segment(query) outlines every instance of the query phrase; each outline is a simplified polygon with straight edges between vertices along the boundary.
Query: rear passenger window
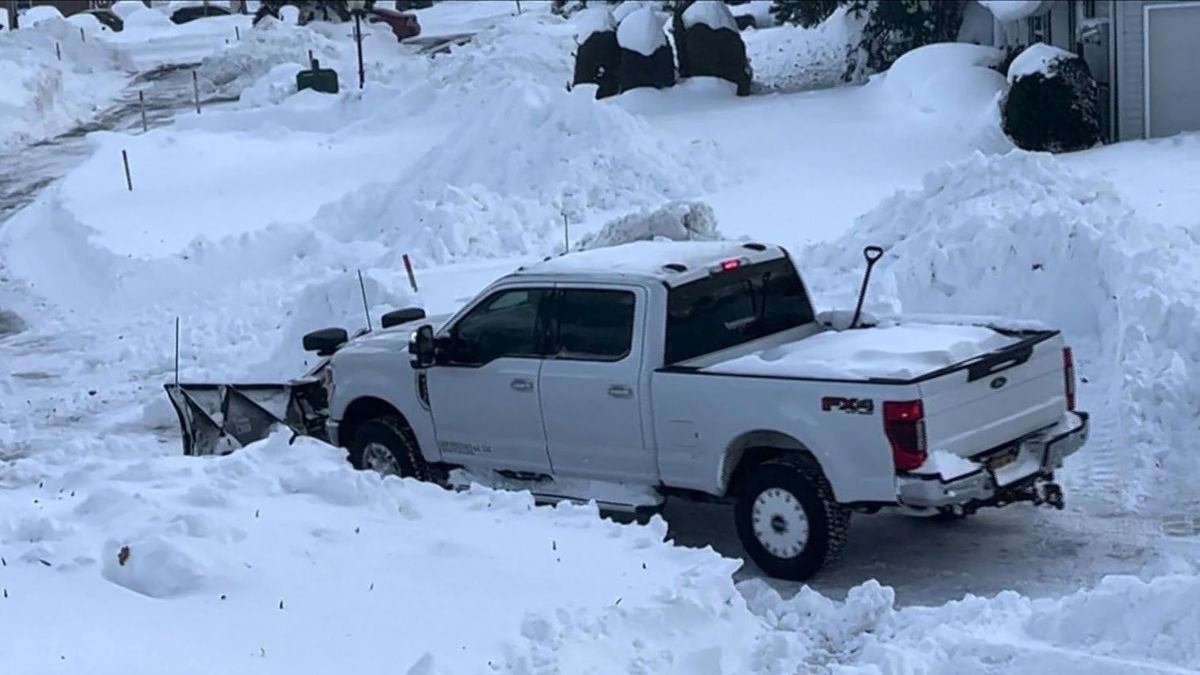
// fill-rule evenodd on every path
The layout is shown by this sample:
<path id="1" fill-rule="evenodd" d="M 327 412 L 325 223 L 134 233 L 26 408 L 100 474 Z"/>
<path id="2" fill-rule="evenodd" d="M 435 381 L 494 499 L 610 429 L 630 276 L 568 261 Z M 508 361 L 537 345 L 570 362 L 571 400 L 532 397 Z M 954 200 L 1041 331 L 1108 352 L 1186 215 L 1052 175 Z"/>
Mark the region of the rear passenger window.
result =
<path id="1" fill-rule="evenodd" d="M 635 295 L 628 291 L 592 289 L 563 289 L 556 292 L 553 315 L 554 358 L 578 360 L 619 361 L 630 353 L 632 345 L 635 302 Z"/>

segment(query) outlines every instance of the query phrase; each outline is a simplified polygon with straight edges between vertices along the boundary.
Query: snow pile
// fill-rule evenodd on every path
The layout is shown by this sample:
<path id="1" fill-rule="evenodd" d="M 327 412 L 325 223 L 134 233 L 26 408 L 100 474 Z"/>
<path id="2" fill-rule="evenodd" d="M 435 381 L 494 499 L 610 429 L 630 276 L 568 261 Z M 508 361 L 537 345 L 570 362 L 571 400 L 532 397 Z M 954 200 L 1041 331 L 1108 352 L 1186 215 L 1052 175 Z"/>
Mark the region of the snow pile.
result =
<path id="1" fill-rule="evenodd" d="M 343 59 L 345 46 L 336 44 L 321 34 L 306 27 L 290 26 L 267 16 L 254 28 L 242 32 L 242 39 L 204 58 L 197 72 L 206 84 L 207 89 L 221 95 L 239 95 L 242 91 L 269 76 L 273 79 L 282 72 L 273 70 L 278 66 L 292 64 L 307 68 L 309 52 L 326 68 Z"/>
<path id="2" fill-rule="evenodd" d="M 175 25 L 166 14 L 158 10 L 143 7 L 135 11 L 130 12 L 124 19 L 124 30 L 131 30 L 140 31 L 159 29 L 173 29 Z"/>
<path id="3" fill-rule="evenodd" d="M 57 7 L 50 5 L 39 5 L 28 8 L 20 15 L 20 24 L 21 28 L 30 28 L 47 21 L 63 20 L 64 17 Z"/>
<path id="4" fill-rule="evenodd" d="M 617 31 L 618 42 L 621 47 L 649 57 L 662 47 L 669 45 L 666 33 L 664 29 L 665 24 L 663 16 L 650 7 L 642 7 L 630 13 L 620 21 Z"/>
<path id="5" fill-rule="evenodd" d="M 714 30 L 725 28 L 738 33 L 737 23 L 729 7 L 721 0 L 697 0 L 686 9 L 682 17 L 685 28 L 700 24 L 705 25 Z"/>
<path id="6" fill-rule="evenodd" d="M 742 34 L 753 70 L 756 86 L 766 91 L 790 92 L 833 87 L 843 84 L 843 77 L 846 71 L 848 54 L 853 46 L 858 44 L 866 14 L 856 17 L 844 8 L 838 8 L 826 21 L 812 28 L 789 26 L 779 30 L 748 31 Z"/>
<path id="7" fill-rule="evenodd" d="M 715 241 L 722 238 L 718 230 L 716 216 L 711 207 L 703 202 L 675 201 L 655 209 L 645 209 L 611 220 L 599 230 L 584 237 L 575 248 L 579 250 L 608 247 L 633 242 L 664 238 L 676 241 Z"/>
<path id="8" fill-rule="evenodd" d="M 296 76 L 307 67 L 293 61 L 276 65 L 257 81 L 241 91 L 238 101 L 238 106 L 242 108 L 258 108 L 280 103 L 288 97 L 297 92 Z"/>
<path id="9" fill-rule="evenodd" d="M 304 371 L 316 364 L 313 355 L 302 350 L 302 337 L 311 331 L 331 327 L 345 328 L 351 335 L 366 326 L 363 303 L 364 288 L 374 329 L 379 329 L 381 315 L 392 310 L 418 305 L 409 293 L 392 291 L 387 284 L 369 274 L 363 274 L 363 286 L 359 287 L 358 276 L 352 272 L 341 272 L 329 279 L 308 284 L 286 308 L 279 343 L 271 357 L 264 363 L 251 370 L 253 374 L 261 373 L 264 377 L 287 378 Z"/>
<path id="10" fill-rule="evenodd" d="M 1009 150 L 1012 146 L 1000 129 L 999 103 L 1008 87 L 1003 75 L 992 67 L 1002 63 L 1005 54 L 999 48 L 959 43 L 939 43 L 918 48 L 902 55 L 881 77 L 881 85 L 888 97 L 908 115 L 939 126 L 956 130 L 960 135 L 972 139 L 979 149 L 999 151 Z"/>
<path id="11" fill-rule="evenodd" d="M 110 6 L 111 11 L 123 20 L 127 20 L 129 16 L 136 12 L 147 9 L 145 4 L 140 0 L 118 0 Z"/>
<path id="12" fill-rule="evenodd" d="M 1048 78 L 1055 74 L 1057 62 L 1066 59 L 1079 58 L 1074 53 L 1043 43 L 1036 43 L 1024 49 L 1011 63 L 1007 75 L 1007 79 L 1010 84 L 1019 79 L 1036 73 Z"/>
<path id="13" fill-rule="evenodd" d="M 738 564 L 706 550 L 679 548 L 665 542 L 666 523 L 656 518 L 647 527 L 601 521 L 594 507 L 534 508 L 529 493 L 500 493 L 478 487 L 459 495 L 429 485 L 350 470 L 342 450 L 281 432 L 229 456 L 216 458 L 147 457 L 120 436 L 84 440 L 70 453 L 0 465 L 0 483 L 12 488 L 0 494 L 0 550 L 4 551 L 5 610 L 0 616 L 0 628 L 9 639 L 4 662 L 12 672 L 30 673 L 82 662 L 92 672 L 153 672 L 162 665 L 162 644 L 171 644 L 172 660 L 189 673 L 239 672 L 252 657 L 274 672 L 379 671 L 378 644 L 389 644 L 402 659 L 390 661 L 402 672 L 424 657 L 430 672 L 478 672 L 486 662 L 535 666 L 555 658 L 567 669 L 594 649 L 642 646 L 640 656 L 679 668 L 706 658 L 724 658 L 735 672 L 745 672 L 762 622 L 748 612 L 729 578 Z M 76 471 L 81 455 L 103 460 L 103 465 Z M 778 648 L 761 655 L 771 661 L 790 654 Z M 181 637 L 203 624 L 204 640 Z M 632 649 L 612 655 L 620 661 L 638 654 Z"/>
<path id="14" fill-rule="evenodd" d="M 118 71 L 118 62 L 114 52 L 99 39 L 83 40 L 78 27 L 65 20 L 51 16 L 45 17 L 35 25 L 0 34 L 0 59 L 4 73 L 0 80 L 0 151 L 51 137 L 81 124 L 96 115 L 101 107 L 111 101 L 124 83 L 126 76 Z M 58 11 L 53 6 L 40 6 L 33 9 Z"/>
<path id="15" fill-rule="evenodd" d="M 662 200 L 687 198 L 715 188 L 723 179 L 713 145 L 698 142 L 683 146 L 664 138 L 639 118 L 578 91 L 570 93 L 555 89 L 513 88 L 492 104 L 502 115 L 479 114 L 451 132 L 446 140 L 423 155 L 395 182 L 372 185 L 322 210 L 313 225 L 344 240 L 386 241 L 395 249 L 420 253 L 423 259 L 444 262 L 456 259 L 518 253 L 547 253 L 562 240 L 563 218 L 576 224 L 599 215 L 659 204 Z"/>
<path id="16" fill-rule="evenodd" d="M 1117 426 L 1110 444 L 1092 442 L 1083 454 L 1097 493 L 1111 492 L 1131 508 L 1147 497 L 1195 503 L 1191 485 L 1200 475 L 1200 457 L 1190 446 L 1200 427 L 1194 412 L 1200 405 L 1200 385 L 1192 375 L 1200 365 L 1200 349 L 1190 337 L 1200 304 L 1200 293 L 1191 261 L 1200 253 L 1200 245 L 1188 231 L 1141 220 L 1104 178 L 1078 175 L 1051 157 L 1014 151 L 998 157 L 978 154 L 929 173 L 921 190 L 897 193 L 857 220 L 852 230 L 834 242 L 812 246 L 803 256 L 818 288 L 836 292 L 836 306 L 853 306 L 853 289 L 845 283 L 846 274 L 861 275 L 861 246 L 879 244 L 888 251 L 873 275 L 871 300 L 890 295 L 908 312 L 989 314 L 1036 319 L 1062 329 L 1077 348 L 1082 376 L 1095 379 L 1110 371 L 1121 374 L 1100 385 L 1120 415 L 1104 423 Z"/>

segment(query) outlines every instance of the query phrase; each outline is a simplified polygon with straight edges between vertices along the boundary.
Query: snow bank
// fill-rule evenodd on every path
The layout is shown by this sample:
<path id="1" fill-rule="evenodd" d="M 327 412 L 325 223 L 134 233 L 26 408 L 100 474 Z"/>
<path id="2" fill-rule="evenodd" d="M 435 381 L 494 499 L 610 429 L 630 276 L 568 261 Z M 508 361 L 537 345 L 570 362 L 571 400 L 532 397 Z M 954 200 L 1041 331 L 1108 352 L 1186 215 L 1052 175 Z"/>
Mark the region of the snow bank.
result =
<path id="1" fill-rule="evenodd" d="M 705 25 L 714 30 L 725 28 L 735 32 L 739 31 L 736 21 L 730 9 L 723 0 L 697 0 L 685 10 L 682 18 L 685 27 L 701 24 Z"/>
<path id="2" fill-rule="evenodd" d="M 72 129 L 93 117 L 113 99 L 128 77 L 118 70 L 117 56 L 103 41 L 96 39 L 84 41 L 77 26 L 59 17 L 46 16 L 35 25 L 0 34 L 0 63 L 4 64 L 4 75 L 0 79 L 0 151 L 45 139 Z M 53 6 L 39 6 L 34 9 L 57 11 Z"/>
<path id="3" fill-rule="evenodd" d="M 197 71 L 209 90 L 221 95 L 238 95 L 244 90 L 269 75 L 279 75 L 272 69 L 283 64 L 295 64 L 307 69 L 309 52 L 322 63 L 322 67 L 328 67 L 343 58 L 344 45 L 338 45 L 319 33 L 306 27 L 291 26 L 268 17 L 255 27 L 242 33 L 242 39 L 204 58 Z"/>
<path id="4" fill-rule="evenodd" d="M 20 15 L 20 24 L 21 28 L 26 28 L 33 27 L 47 21 L 63 20 L 64 17 L 57 7 L 50 5 L 37 5 L 24 10 Z"/>
<path id="5" fill-rule="evenodd" d="M 861 246 L 879 244 L 888 251 L 873 275 L 871 301 L 890 295 L 907 312 L 991 314 L 1040 320 L 1063 329 L 1079 350 L 1080 374 L 1092 380 L 1113 407 L 1112 441 L 1094 440 L 1078 458 L 1096 496 L 1111 494 L 1131 509 L 1153 496 L 1152 508 L 1196 502 L 1191 486 L 1200 475 L 1200 457 L 1190 447 L 1200 425 L 1193 412 L 1200 404 L 1200 386 L 1190 374 L 1200 367 L 1200 351 L 1189 335 L 1200 304 L 1200 293 L 1190 261 L 1200 254 L 1200 246 L 1189 232 L 1142 220 L 1120 197 L 1113 186 L 1100 177 L 1078 174 L 1050 156 L 1014 152 L 991 158 L 980 153 L 927 174 L 922 189 L 898 193 L 858 219 L 849 233 L 829 244 L 812 246 L 804 255 L 817 287 L 833 292 L 838 306 L 853 306 L 853 290 L 843 279 L 861 273 Z"/>
<path id="6" fill-rule="evenodd" d="M 1007 78 L 1010 84 L 1023 77 L 1037 73 L 1049 78 L 1053 73 L 1053 67 L 1058 61 L 1077 57 L 1074 53 L 1043 43 L 1036 43 L 1024 49 L 1012 62 L 1009 67 Z"/>
<path id="7" fill-rule="evenodd" d="M 354 195 L 323 209 L 314 226 L 345 240 L 387 241 L 400 250 L 419 252 L 424 260 L 443 262 L 464 258 L 551 252 L 562 239 L 563 218 L 576 224 L 603 214 L 660 204 L 663 198 L 683 199 L 714 188 L 723 180 L 712 145 L 697 143 L 682 146 L 656 133 L 647 123 L 618 107 L 591 99 L 585 92 L 568 93 L 557 89 L 513 88 L 491 104 L 504 115 L 476 115 L 451 132 L 443 142 L 418 159 L 396 182 L 367 186 Z"/>
<path id="8" fill-rule="evenodd" d="M 617 31 L 618 44 L 623 48 L 639 53 L 648 57 L 653 55 L 660 48 L 669 44 L 664 28 L 664 18 L 650 7 L 643 7 L 631 12 L 620 21 Z"/>

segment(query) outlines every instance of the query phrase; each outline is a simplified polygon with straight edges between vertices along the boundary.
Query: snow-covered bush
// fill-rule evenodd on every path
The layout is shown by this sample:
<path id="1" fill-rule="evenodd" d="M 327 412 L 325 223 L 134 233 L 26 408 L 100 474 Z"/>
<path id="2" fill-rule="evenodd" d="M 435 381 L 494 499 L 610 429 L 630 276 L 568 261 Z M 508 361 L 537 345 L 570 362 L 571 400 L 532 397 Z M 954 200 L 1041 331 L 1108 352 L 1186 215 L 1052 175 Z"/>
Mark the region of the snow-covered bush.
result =
<path id="1" fill-rule="evenodd" d="M 620 49 L 619 85 L 622 92 L 642 87 L 667 88 L 673 86 L 676 80 L 674 55 L 664 30 L 663 18 L 650 7 L 640 7 L 621 19 L 617 31 L 617 38 Z"/>
<path id="2" fill-rule="evenodd" d="M 731 12 L 722 0 L 700 0 L 690 5 L 682 15 L 684 30 L 683 43 L 676 37 L 682 68 L 683 54 L 687 54 L 688 67 L 685 76 L 707 76 L 721 78 L 737 85 L 737 95 L 742 96 L 750 95 L 752 72 L 746 53 L 746 48 Z"/>
<path id="3" fill-rule="evenodd" d="M 579 42 L 574 69 L 573 85 L 594 84 L 598 86 L 596 98 L 604 98 L 619 93 L 618 74 L 621 61 L 621 49 L 617 41 L 615 18 L 605 5 L 585 10 L 580 16 L 577 26 L 577 38 Z"/>
<path id="4" fill-rule="evenodd" d="M 1002 103 L 1002 127 L 1006 135 L 1020 148 L 1034 151 L 1067 152 L 1089 148 L 1101 141 L 1101 134 L 1098 101 L 1098 86 L 1082 57 L 1039 42 L 1024 50 L 1010 65 L 1008 73 L 1010 88 Z"/>

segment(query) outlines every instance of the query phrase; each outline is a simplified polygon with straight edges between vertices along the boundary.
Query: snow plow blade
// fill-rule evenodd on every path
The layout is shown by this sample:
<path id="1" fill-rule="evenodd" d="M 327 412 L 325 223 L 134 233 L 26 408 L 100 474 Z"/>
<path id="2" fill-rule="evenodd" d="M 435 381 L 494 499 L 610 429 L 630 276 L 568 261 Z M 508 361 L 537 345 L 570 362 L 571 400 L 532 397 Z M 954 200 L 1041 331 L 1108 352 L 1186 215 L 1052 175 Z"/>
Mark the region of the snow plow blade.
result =
<path id="1" fill-rule="evenodd" d="M 274 430 L 282 426 L 291 429 L 293 433 L 328 441 L 325 423 L 328 412 L 327 392 L 322 381 L 315 377 L 306 377 L 283 384 L 231 384 L 167 383 L 165 389 L 180 422 L 184 454 L 189 456 L 224 455 L 270 435 Z"/>

